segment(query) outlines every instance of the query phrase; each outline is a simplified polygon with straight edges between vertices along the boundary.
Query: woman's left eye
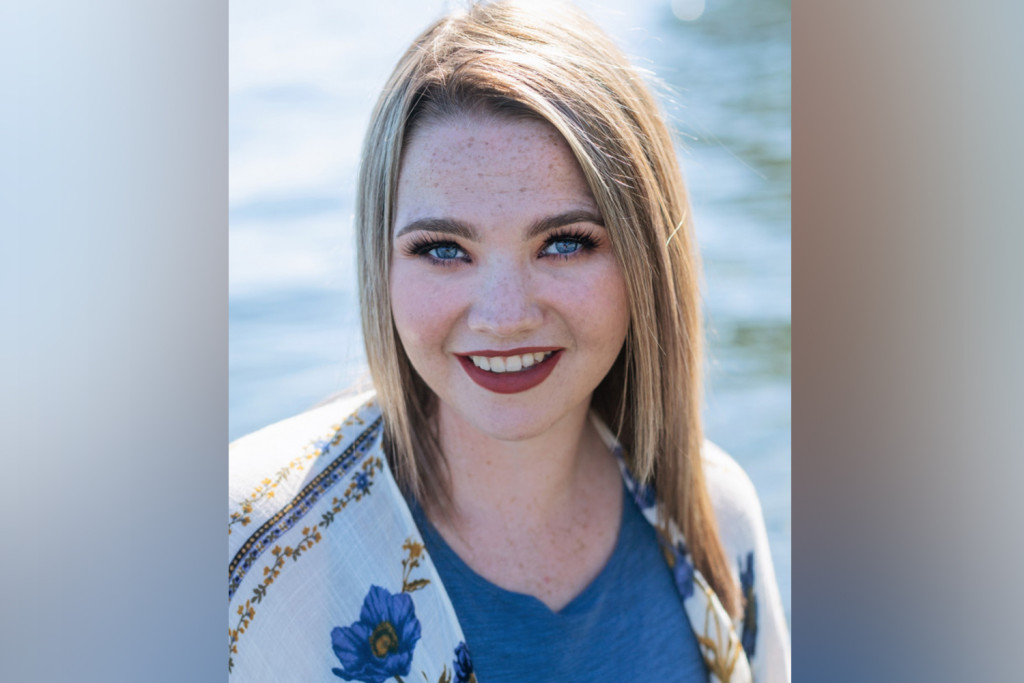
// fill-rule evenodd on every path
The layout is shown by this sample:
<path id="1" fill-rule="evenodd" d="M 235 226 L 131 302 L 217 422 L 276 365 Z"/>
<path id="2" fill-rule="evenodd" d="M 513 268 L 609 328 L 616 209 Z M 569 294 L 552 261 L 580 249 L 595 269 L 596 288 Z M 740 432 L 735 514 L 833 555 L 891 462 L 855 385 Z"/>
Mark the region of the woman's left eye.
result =
<path id="1" fill-rule="evenodd" d="M 552 255 L 570 255 L 580 250 L 583 246 L 580 241 L 573 239 L 557 239 L 546 246 L 542 253 Z"/>
<path id="2" fill-rule="evenodd" d="M 551 256 L 568 258 L 597 247 L 598 243 L 595 238 L 588 234 L 564 233 L 550 236 L 541 252 L 541 256 Z"/>

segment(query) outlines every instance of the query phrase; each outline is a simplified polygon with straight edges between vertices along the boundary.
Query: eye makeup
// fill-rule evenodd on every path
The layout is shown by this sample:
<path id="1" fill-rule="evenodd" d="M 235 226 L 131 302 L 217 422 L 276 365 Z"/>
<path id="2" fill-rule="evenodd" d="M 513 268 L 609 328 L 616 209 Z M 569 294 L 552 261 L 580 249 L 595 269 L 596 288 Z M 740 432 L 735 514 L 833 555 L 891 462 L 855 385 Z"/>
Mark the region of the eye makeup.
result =
<path id="1" fill-rule="evenodd" d="M 403 249 L 404 253 L 409 256 L 419 256 L 427 259 L 432 263 L 443 266 L 451 266 L 461 262 L 469 262 L 469 257 L 459 245 L 449 239 L 440 239 L 427 233 L 411 238 Z"/>
<path id="2" fill-rule="evenodd" d="M 553 257 L 563 259 L 568 259 L 586 252 L 590 252 L 599 247 L 601 243 L 591 231 L 575 228 L 565 228 L 554 232 L 546 237 L 543 248 L 540 253 L 540 257 Z M 576 245 L 577 248 L 570 250 L 562 250 L 559 245 Z M 555 251 L 550 251 L 553 246 Z"/>
<path id="3" fill-rule="evenodd" d="M 424 233 L 408 238 L 406 245 L 402 247 L 402 251 L 406 256 L 426 258 L 430 263 L 443 266 L 451 266 L 461 263 L 471 263 L 471 258 L 461 246 L 447 236 L 442 237 L 428 233 Z M 542 246 L 538 254 L 538 258 L 554 258 L 568 260 L 599 248 L 603 242 L 592 230 L 568 227 L 561 228 L 546 235 Z"/>

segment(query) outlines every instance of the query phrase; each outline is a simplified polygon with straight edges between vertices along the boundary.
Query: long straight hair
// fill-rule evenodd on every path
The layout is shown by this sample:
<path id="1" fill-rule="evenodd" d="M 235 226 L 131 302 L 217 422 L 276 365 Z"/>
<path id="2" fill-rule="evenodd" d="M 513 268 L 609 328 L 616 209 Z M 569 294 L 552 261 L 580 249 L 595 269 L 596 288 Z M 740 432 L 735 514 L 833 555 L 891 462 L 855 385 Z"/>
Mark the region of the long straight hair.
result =
<path id="1" fill-rule="evenodd" d="M 573 6 L 547 3 L 543 7 L 496 1 L 450 15 L 425 30 L 399 60 L 376 105 L 363 148 L 356 211 L 361 312 L 368 362 L 386 424 L 385 449 L 403 491 L 444 511 L 450 509 L 450 480 L 433 419 L 437 399 L 411 366 L 393 323 L 389 289 L 395 197 L 403 152 L 413 132 L 422 124 L 476 112 L 546 121 L 564 137 L 578 161 L 602 215 L 627 286 L 630 316 L 626 342 L 611 371 L 595 391 L 591 406 L 618 435 L 633 475 L 654 488 L 666 515 L 681 528 L 694 561 L 730 613 L 737 614 L 741 600 L 721 545 L 701 465 L 702 329 L 699 289 L 699 258 L 695 247 L 688 197 L 667 126 L 640 74 L 602 31 Z"/>

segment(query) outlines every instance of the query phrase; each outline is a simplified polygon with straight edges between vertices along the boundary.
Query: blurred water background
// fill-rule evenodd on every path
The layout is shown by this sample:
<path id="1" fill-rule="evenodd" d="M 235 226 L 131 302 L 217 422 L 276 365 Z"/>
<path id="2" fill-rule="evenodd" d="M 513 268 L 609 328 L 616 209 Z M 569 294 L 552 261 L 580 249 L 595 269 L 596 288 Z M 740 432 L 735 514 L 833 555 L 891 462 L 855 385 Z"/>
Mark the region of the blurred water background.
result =
<path id="1" fill-rule="evenodd" d="M 352 217 L 359 148 L 375 97 L 404 48 L 428 24 L 459 3 L 442 0 L 383 0 L 379 2 L 234 0 L 230 4 L 230 193 L 229 436 L 231 440 L 308 408 L 367 375 L 358 320 Z M 790 402 L 791 328 L 790 287 L 790 9 L 788 0 L 636 0 L 628 3 L 578 0 L 577 4 L 614 37 L 636 64 L 663 80 L 662 103 L 677 132 L 682 166 L 690 189 L 705 271 L 704 294 L 709 326 L 709 365 L 706 416 L 706 435 L 734 456 L 750 475 L 760 495 L 787 619 L 791 605 Z"/>

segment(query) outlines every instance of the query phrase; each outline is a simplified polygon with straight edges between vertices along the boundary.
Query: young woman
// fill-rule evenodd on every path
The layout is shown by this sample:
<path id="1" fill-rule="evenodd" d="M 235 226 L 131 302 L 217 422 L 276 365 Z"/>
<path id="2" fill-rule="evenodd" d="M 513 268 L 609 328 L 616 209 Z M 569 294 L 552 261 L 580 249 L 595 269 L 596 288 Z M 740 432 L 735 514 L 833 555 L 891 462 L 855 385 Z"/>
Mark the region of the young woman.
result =
<path id="1" fill-rule="evenodd" d="M 241 439 L 231 446 L 229 669 L 240 680 L 607 681 L 646 679 L 682 681 L 789 681 L 788 640 L 756 493 L 736 463 L 701 437 L 701 317 L 697 288 L 698 266 L 685 190 L 667 129 L 639 75 L 601 32 L 571 7 L 527 8 L 499 1 L 450 16 L 425 31 L 400 60 L 378 103 L 364 147 L 357 214 L 362 315 L 367 352 L 376 392 L 358 407 L 333 403 Z"/>

